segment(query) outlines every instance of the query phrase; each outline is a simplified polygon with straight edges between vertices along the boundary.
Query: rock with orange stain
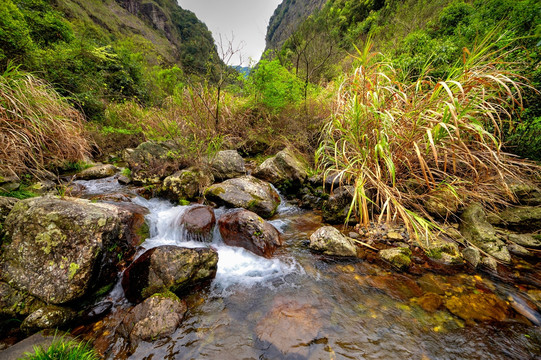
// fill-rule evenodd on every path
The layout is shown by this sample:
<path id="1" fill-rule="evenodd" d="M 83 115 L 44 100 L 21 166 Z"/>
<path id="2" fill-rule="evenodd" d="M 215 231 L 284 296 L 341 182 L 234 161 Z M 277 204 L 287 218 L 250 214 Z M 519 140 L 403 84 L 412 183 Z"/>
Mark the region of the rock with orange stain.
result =
<path id="1" fill-rule="evenodd" d="M 443 304 L 443 300 L 441 296 L 433 293 L 426 293 L 415 301 L 418 305 L 426 311 L 429 312 L 434 312 L 438 310 Z"/>
<path id="2" fill-rule="evenodd" d="M 477 321 L 503 321 L 508 317 L 509 311 L 509 304 L 494 294 L 488 293 L 471 293 L 448 297 L 443 304 L 450 312 L 470 323 Z"/>

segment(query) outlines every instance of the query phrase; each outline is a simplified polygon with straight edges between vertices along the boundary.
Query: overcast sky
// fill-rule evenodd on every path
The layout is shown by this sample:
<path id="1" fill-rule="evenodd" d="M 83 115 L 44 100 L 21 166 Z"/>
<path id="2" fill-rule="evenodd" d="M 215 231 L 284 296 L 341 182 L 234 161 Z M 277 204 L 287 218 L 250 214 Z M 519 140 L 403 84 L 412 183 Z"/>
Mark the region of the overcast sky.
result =
<path id="1" fill-rule="evenodd" d="M 243 65 L 247 65 L 251 57 L 256 63 L 259 59 L 265 47 L 265 37 L 268 23 L 271 16 L 282 0 L 177 0 L 179 4 L 182 8 L 190 10 L 194 12 L 200 20 L 204 22 L 212 33 L 216 41 L 221 33 L 223 38 L 231 39 L 234 34 L 234 47 L 236 48 L 243 42 L 242 51 Z M 237 56 L 231 63 L 231 65 L 237 65 L 239 61 Z"/>

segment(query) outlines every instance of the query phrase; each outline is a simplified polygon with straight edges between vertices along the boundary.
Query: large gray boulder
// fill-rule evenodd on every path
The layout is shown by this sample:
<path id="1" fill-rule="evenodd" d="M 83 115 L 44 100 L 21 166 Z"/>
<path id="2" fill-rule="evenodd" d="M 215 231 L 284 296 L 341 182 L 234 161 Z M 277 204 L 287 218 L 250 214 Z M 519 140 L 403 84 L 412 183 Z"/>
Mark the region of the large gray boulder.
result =
<path id="1" fill-rule="evenodd" d="M 260 256 L 271 257 L 277 247 L 281 246 L 283 242 L 279 232 L 276 228 L 253 212 L 246 210 L 241 210 L 227 213 L 221 216 L 218 223 L 221 236 L 227 245 L 242 247 Z"/>
<path id="2" fill-rule="evenodd" d="M 207 186 L 211 185 L 214 181 L 214 177 L 195 167 L 190 167 L 190 168 L 179 171 L 165 178 L 160 193 L 161 195 L 166 197 L 172 201 L 177 202 L 180 200 L 195 200 Z"/>
<path id="3" fill-rule="evenodd" d="M 268 218 L 275 214 L 277 208 L 280 203 L 280 198 L 278 193 L 274 190 L 270 184 L 251 176 L 243 176 L 243 177 L 227 180 L 221 183 L 215 184 L 207 188 L 204 193 L 207 200 L 212 201 L 220 205 L 224 205 L 228 207 L 239 208 L 243 208 L 252 211 L 265 218 Z"/>
<path id="4" fill-rule="evenodd" d="M 510 255 L 505 243 L 498 237 L 494 228 L 486 219 L 485 211 L 481 205 L 474 203 L 466 208 L 461 217 L 460 231 L 464 238 L 480 249 L 497 259 L 504 262 L 509 263 L 511 259 Z"/>
<path id="5" fill-rule="evenodd" d="M 124 337 L 128 339 L 132 347 L 136 346 L 139 341 L 155 341 L 171 334 L 176 330 L 181 323 L 187 310 L 186 303 L 170 292 L 155 294 L 141 303 L 137 305 L 126 315 L 118 329 L 119 333 Z"/>
<path id="6" fill-rule="evenodd" d="M 327 226 L 317 229 L 310 237 L 310 249 L 331 256 L 349 256 L 353 257 L 357 255 L 357 249 L 352 239 L 345 236 L 337 229 L 331 226 Z"/>
<path id="7" fill-rule="evenodd" d="M 240 155 L 236 150 L 224 150 L 216 153 L 210 164 L 212 174 L 216 179 L 221 181 L 241 176 L 246 174 L 245 163 L 244 159 Z"/>
<path id="8" fill-rule="evenodd" d="M 179 294 L 189 289 L 210 281 L 215 277 L 217 269 L 218 255 L 215 250 L 208 248 L 187 248 L 170 245 L 165 245 L 148 250 L 138 258 L 125 270 L 122 281 L 122 285 L 127 299 L 134 304 L 154 294 L 169 291 Z"/>
<path id="9" fill-rule="evenodd" d="M 129 236 L 137 231 L 132 229 L 134 217 L 131 212 L 111 204 L 93 203 L 87 200 L 67 198 L 63 199 L 52 197 L 39 197 L 18 202 L 7 217 L 5 226 L 6 240 L 2 246 L 1 267 L 2 279 L 16 289 L 27 292 L 45 302 L 52 304 L 61 304 L 79 299 L 95 288 L 116 280 L 116 267 L 119 258 L 134 251 L 134 246 Z"/>
<path id="10" fill-rule="evenodd" d="M 277 153 L 275 156 L 265 160 L 262 164 L 257 167 L 253 174 L 254 176 L 269 182 L 271 183 L 281 190 L 288 192 L 298 190 L 308 177 L 307 167 L 302 160 L 297 157 L 291 149 L 287 148 Z"/>
<path id="11" fill-rule="evenodd" d="M 99 179 L 108 177 L 113 176 L 118 172 L 118 168 L 113 165 L 109 164 L 99 164 L 101 165 L 96 165 L 89 168 L 83 170 L 76 175 L 77 179 L 82 180 L 88 180 Z"/>
<path id="12" fill-rule="evenodd" d="M 179 169 L 187 166 L 178 158 L 179 148 L 177 144 L 173 141 L 159 142 L 148 141 L 140 144 L 137 148 L 124 152 L 123 156 L 131 171 L 132 180 L 137 183 L 145 185 L 159 184 L 162 179 L 174 173 Z"/>

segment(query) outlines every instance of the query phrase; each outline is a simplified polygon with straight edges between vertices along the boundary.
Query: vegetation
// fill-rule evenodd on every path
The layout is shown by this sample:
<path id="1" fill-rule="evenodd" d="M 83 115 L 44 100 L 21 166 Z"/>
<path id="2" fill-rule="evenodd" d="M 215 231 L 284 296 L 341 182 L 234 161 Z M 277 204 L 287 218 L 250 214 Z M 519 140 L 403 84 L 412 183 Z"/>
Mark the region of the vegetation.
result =
<path id="1" fill-rule="evenodd" d="M 49 347 L 45 348 L 41 346 L 34 346 L 34 353 L 27 353 L 23 359 L 26 360 L 97 360 L 100 358 L 96 352 L 85 342 L 81 342 L 75 339 L 71 340 L 67 340 L 63 337 L 56 338 Z"/>

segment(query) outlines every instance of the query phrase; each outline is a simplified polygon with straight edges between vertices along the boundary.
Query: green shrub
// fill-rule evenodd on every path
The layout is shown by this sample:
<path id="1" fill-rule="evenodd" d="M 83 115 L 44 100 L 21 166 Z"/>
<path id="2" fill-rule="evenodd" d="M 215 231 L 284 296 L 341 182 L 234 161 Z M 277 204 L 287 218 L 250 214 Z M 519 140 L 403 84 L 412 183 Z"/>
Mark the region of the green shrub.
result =
<path id="1" fill-rule="evenodd" d="M 63 337 L 55 339 L 51 345 L 46 348 L 42 346 L 34 346 L 34 353 L 26 353 L 22 360 L 97 360 L 100 358 L 94 349 L 86 342 L 80 342 L 77 340 L 67 340 Z"/>
<path id="2" fill-rule="evenodd" d="M 30 31 L 22 13 L 20 11 L 11 0 L 3 0 L 0 9 L 0 69 L 6 65 L 7 59 L 15 60 L 16 59 L 20 59 L 25 56 L 33 49 L 34 45 L 30 36 Z"/>

